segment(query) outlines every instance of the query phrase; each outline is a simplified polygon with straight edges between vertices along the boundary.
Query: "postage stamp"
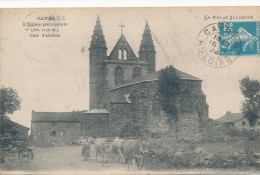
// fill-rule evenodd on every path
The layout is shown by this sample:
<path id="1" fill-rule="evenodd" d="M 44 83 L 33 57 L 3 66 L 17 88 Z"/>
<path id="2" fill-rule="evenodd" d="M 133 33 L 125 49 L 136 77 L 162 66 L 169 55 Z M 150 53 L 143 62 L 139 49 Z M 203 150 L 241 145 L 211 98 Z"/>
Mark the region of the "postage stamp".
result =
<path id="1" fill-rule="evenodd" d="M 241 44 L 239 36 L 236 32 L 230 30 L 229 34 L 226 34 L 226 40 L 222 39 L 221 40 L 221 36 L 220 31 L 223 31 L 222 26 L 217 23 L 213 23 L 208 25 L 202 29 L 197 38 L 197 42 L 196 43 L 200 59 L 207 65 L 211 67 L 218 68 L 222 68 L 227 66 L 233 63 L 237 58 L 240 54 L 241 48 Z M 234 40 L 236 40 L 236 42 L 235 43 L 229 43 Z M 220 54 L 220 51 L 224 53 L 230 53 L 228 54 Z M 231 48 L 234 50 L 229 50 L 227 49 Z M 218 48 L 222 47 L 222 49 L 221 50 Z M 231 44 L 234 46 L 230 47 Z"/>
<path id="2" fill-rule="evenodd" d="M 227 55 L 232 56 L 239 55 L 243 56 L 244 55 L 255 55 L 260 53 L 260 22 L 220 22 L 219 25 L 220 45 L 219 49 L 220 49 L 219 55 Z"/>

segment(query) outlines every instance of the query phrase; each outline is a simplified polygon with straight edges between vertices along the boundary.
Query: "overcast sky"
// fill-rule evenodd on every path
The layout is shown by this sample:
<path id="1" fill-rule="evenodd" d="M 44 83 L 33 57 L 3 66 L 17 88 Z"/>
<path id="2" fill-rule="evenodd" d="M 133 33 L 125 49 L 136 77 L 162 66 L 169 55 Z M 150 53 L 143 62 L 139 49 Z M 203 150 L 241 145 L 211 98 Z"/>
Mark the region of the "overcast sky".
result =
<path id="1" fill-rule="evenodd" d="M 219 20 L 204 20 L 204 15 L 212 16 L 217 15 L 221 16 L 232 15 L 238 16 L 253 15 L 252 21 L 260 21 L 259 9 L 255 8 L 243 8 L 245 9 L 225 8 L 221 7 L 216 9 L 197 8 L 180 8 L 148 9 L 136 8 L 114 9 L 37 9 L 24 10 L 22 9 L 2 10 L 0 20 L 0 47 L 1 85 L 8 86 L 15 88 L 22 99 L 22 109 L 10 115 L 11 119 L 19 123 L 30 127 L 31 111 L 60 111 L 87 110 L 89 103 L 88 99 L 89 89 L 89 54 L 88 50 L 93 32 L 97 15 L 99 15 L 107 44 L 109 55 L 120 35 L 120 30 L 119 25 L 122 21 L 126 27 L 122 30 L 125 36 L 137 56 L 146 20 L 149 23 L 156 51 L 157 62 L 156 66 L 157 70 L 163 68 L 168 65 L 172 65 L 178 69 L 202 79 L 202 88 L 206 95 L 209 106 L 209 117 L 215 119 L 220 117 L 228 111 L 235 112 L 240 112 L 240 108 L 243 97 L 240 92 L 239 87 L 239 80 L 248 75 L 250 78 L 260 80 L 260 56 L 241 56 L 232 64 L 224 68 L 213 68 L 208 66 L 202 62 L 197 53 L 196 40 L 201 30 L 209 24 L 219 22 Z M 60 38 L 35 38 L 29 37 L 30 32 L 23 26 L 23 22 L 44 22 L 36 19 L 39 17 L 46 17 L 51 15 L 58 16 L 63 16 L 68 27 L 59 27 Z M 44 32 L 38 32 L 40 35 Z"/>

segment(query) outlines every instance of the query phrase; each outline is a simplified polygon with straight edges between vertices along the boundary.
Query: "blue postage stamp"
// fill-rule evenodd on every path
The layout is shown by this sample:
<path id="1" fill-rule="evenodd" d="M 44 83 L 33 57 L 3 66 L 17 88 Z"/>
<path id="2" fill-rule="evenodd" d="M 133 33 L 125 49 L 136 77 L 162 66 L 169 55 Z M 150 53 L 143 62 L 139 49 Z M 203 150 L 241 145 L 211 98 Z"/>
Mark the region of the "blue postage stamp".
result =
<path id="1" fill-rule="evenodd" d="M 220 42 L 219 47 L 220 55 L 236 56 L 239 55 L 243 56 L 244 55 L 255 55 L 260 54 L 260 22 L 221 22 L 217 25 L 219 25 L 219 33 L 220 37 L 219 42 Z"/>

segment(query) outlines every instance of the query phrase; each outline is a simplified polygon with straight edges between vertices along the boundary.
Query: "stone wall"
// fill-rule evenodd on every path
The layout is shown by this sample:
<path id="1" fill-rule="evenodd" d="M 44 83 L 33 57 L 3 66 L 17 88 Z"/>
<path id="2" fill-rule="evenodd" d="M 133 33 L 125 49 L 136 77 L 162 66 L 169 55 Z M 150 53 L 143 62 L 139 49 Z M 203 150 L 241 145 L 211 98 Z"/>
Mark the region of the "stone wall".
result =
<path id="1" fill-rule="evenodd" d="M 122 129 L 127 123 L 131 118 L 132 117 L 131 104 L 129 103 L 111 103 L 110 114 L 110 126 L 111 136 L 120 136 L 121 134 Z"/>
<path id="2" fill-rule="evenodd" d="M 166 133 L 168 130 L 169 132 L 170 126 L 169 120 L 168 118 L 164 111 L 161 110 L 161 115 L 159 116 L 154 116 L 150 119 L 148 124 L 149 126 L 150 134 L 152 135 L 156 134 L 155 135 Z"/>
<path id="3" fill-rule="evenodd" d="M 88 135 L 86 136 L 97 137 L 106 137 L 110 136 L 109 121 L 109 114 L 107 113 L 85 113 L 84 116 L 83 123 L 83 127 L 84 129 L 83 134 Z"/>
<path id="4" fill-rule="evenodd" d="M 196 111 L 194 111 L 190 113 L 182 113 L 178 122 L 178 129 L 179 135 L 177 136 L 181 139 L 191 140 L 192 139 L 199 134 L 200 128 L 199 117 Z"/>
<path id="5" fill-rule="evenodd" d="M 155 113 L 154 106 L 155 98 L 157 93 L 158 87 L 158 81 L 152 81 L 139 83 L 123 87 L 110 91 L 110 97 L 112 98 L 120 93 L 123 99 L 125 94 L 130 94 L 133 96 L 131 105 L 134 106 L 133 110 L 131 111 L 132 115 L 137 117 L 137 123 L 140 127 L 141 135 L 146 136 L 158 133 L 165 133 L 171 128 L 169 122 L 168 118 L 164 111 L 160 107 L 159 112 Z M 186 104 L 189 104 L 188 109 L 184 109 L 181 112 L 181 120 L 179 120 L 179 125 L 181 129 L 179 131 L 184 137 L 188 137 L 199 133 L 200 129 L 201 120 L 206 120 L 208 117 L 208 106 L 206 102 L 206 97 L 200 88 L 201 88 L 201 81 L 197 81 L 183 80 L 182 86 L 190 93 L 189 97 L 193 96 L 193 98 L 188 98 Z M 113 107 L 113 113 L 116 113 L 118 107 Z M 115 116 L 111 115 L 111 119 Z"/>
<path id="6" fill-rule="evenodd" d="M 81 122 L 61 122 L 63 121 L 55 122 L 44 122 L 40 121 L 42 122 L 32 122 L 31 127 L 32 131 L 31 132 L 32 141 L 34 145 L 39 146 L 60 146 L 69 145 L 74 141 L 80 138 L 82 134 L 81 127 Z"/>
<path id="7" fill-rule="evenodd" d="M 89 95 L 89 103 L 90 109 L 99 108 L 103 108 L 103 107 L 100 103 L 105 92 L 105 65 L 103 61 L 107 56 L 106 55 L 106 49 L 100 49 L 96 48 L 98 49 L 90 49 L 89 64 L 90 65 L 89 70 Z"/>
<path id="8" fill-rule="evenodd" d="M 169 129 L 168 128 L 167 118 L 163 112 L 162 111 L 160 116 L 154 116 L 153 113 L 153 99 L 156 93 L 157 93 L 158 85 L 156 81 L 153 82 L 139 83 L 128 86 L 111 91 L 110 94 L 111 98 L 113 98 L 113 96 L 118 96 L 118 94 L 122 94 L 122 98 L 126 94 L 131 94 L 133 99 L 131 105 L 132 109 L 133 110 L 129 111 L 128 116 L 133 116 L 137 125 L 141 126 L 140 127 L 141 136 L 149 136 L 151 133 L 156 132 L 165 132 Z M 114 107 L 114 110 L 113 112 L 115 115 L 117 107 Z M 111 115 L 111 118 L 113 118 L 113 115 Z"/>

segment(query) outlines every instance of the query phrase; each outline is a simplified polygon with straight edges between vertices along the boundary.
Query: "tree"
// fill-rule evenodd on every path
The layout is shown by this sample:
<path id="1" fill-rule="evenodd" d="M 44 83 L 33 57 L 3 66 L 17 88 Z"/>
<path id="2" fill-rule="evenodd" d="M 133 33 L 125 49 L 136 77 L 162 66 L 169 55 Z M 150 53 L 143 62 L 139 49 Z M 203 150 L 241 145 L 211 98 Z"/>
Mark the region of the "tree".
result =
<path id="1" fill-rule="evenodd" d="M 8 119 L 7 113 L 8 114 L 14 114 L 12 113 L 20 109 L 21 100 L 16 91 L 16 90 L 13 89 L 9 87 L 3 87 L 1 88 L 0 89 L 0 119 Z"/>
<path id="2" fill-rule="evenodd" d="M 243 114 L 243 115 L 248 121 L 251 127 L 254 127 L 256 123 L 257 119 L 259 119 L 260 117 L 260 82 L 256 80 L 249 80 L 251 79 L 247 76 L 239 81 L 240 83 L 240 87 L 241 91 L 245 98 L 245 99 L 242 104 L 241 110 Z"/>
<path id="3" fill-rule="evenodd" d="M 179 100 L 180 102 L 181 87 L 179 75 L 176 69 L 173 66 L 169 66 L 164 69 L 161 70 L 161 73 L 158 80 L 158 89 L 159 97 L 162 108 L 166 113 L 169 117 L 170 123 L 174 122 L 175 124 L 175 129 L 176 137 L 177 139 L 178 128 L 177 121 L 178 123 L 179 115 L 179 107 L 180 105 Z"/>

